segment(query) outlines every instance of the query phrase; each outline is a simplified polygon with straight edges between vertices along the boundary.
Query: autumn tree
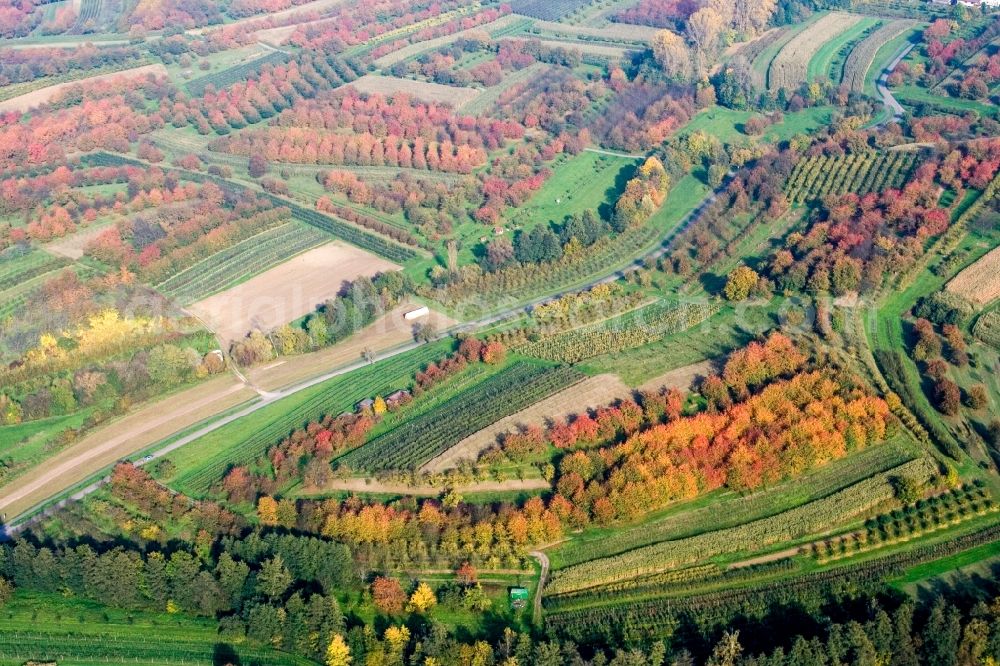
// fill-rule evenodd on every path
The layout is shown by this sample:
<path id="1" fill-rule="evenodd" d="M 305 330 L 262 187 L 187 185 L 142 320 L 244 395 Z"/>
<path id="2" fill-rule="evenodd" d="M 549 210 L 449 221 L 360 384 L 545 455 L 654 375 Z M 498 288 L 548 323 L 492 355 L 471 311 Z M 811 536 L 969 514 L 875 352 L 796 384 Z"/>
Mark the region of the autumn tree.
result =
<path id="1" fill-rule="evenodd" d="M 744 39 L 752 38 L 766 29 L 777 7 L 777 0 L 727 0 L 733 4 L 733 11 L 731 21 L 732 28 Z"/>
<path id="2" fill-rule="evenodd" d="M 371 586 L 372 600 L 376 607 L 382 612 L 388 614 L 398 614 L 402 611 L 406 602 L 406 596 L 398 580 L 381 576 L 376 577 Z"/>
<path id="3" fill-rule="evenodd" d="M 326 652 L 325 662 L 326 666 L 349 666 L 353 659 L 350 654 L 350 650 L 342 635 L 337 632 L 332 638 Z"/>
<path id="4" fill-rule="evenodd" d="M 695 68 L 698 73 L 704 72 L 707 68 L 708 63 L 713 59 L 722 33 L 725 27 L 724 22 L 718 12 L 710 7 L 704 7 L 691 15 L 687 21 L 686 33 L 695 50 Z"/>
<path id="5" fill-rule="evenodd" d="M 274 526 L 278 524 L 278 503 L 273 497 L 267 496 L 262 496 L 258 501 L 257 511 L 258 519 L 262 525 L 269 526 Z"/>
<path id="6" fill-rule="evenodd" d="M 970 408 L 977 410 L 985 408 L 989 402 L 988 393 L 985 385 L 981 383 L 970 386 L 968 392 L 967 399 L 967 403 Z"/>
<path id="7" fill-rule="evenodd" d="M 913 356 L 916 360 L 921 361 L 932 359 L 937 357 L 941 354 L 942 346 L 941 342 L 934 330 L 933 325 L 929 320 L 922 318 L 918 318 L 914 323 L 914 328 L 917 338 L 914 348 Z"/>
<path id="8" fill-rule="evenodd" d="M 482 348 L 481 357 L 483 362 L 492 365 L 497 365 L 502 364 L 506 356 L 506 347 L 500 342 L 489 342 Z"/>
<path id="9" fill-rule="evenodd" d="M 264 175 L 268 172 L 269 166 L 267 161 L 261 154 L 254 154 L 250 156 L 248 163 L 248 172 L 251 177 L 258 178 Z"/>
<path id="10" fill-rule="evenodd" d="M 456 576 L 459 582 L 464 585 L 471 585 L 477 582 L 477 573 L 476 568 L 472 566 L 469 562 L 464 562 L 456 571 Z"/>
<path id="11" fill-rule="evenodd" d="M 957 384 L 946 378 L 942 378 L 934 384 L 934 397 L 935 405 L 942 413 L 952 416 L 958 413 L 961 403 L 961 391 Z"/>
<path id="12" fill-rule="evenodd" d="M 727 299 L 733 301 L 741 301 L 747 299 L 758 281 L 759 277 L 757 273 L 752 269 L 744 265 L 742 265 L 733 270 L 728 276 L 726 284 L 724 288 L 724 294 Z"/>
<path id="13" fill-rule="evenodd" d="M 437 599 L 433 591 L 427 583 L 423 582 L 419 584 L 410 597 L 407 609 L 413 612 L 424 614 L 437 604 Z"/>
<path id="14" fill-rule="evenodd" d="M 0 576 L 0 607 L 2 607 L 9 602 L 13 595 L 14 589 L 12 584 L 4 578 Z"/>
<path id="15" fill-rule="evenodd" d="M 669 30 L 661 30 L 656 33 L 651 42 L 651 48 L 655 59 L 657 63 L 668 77 L 678 79 L 687 79 L 691 73 L 691 56 L 688 48 L 682 37 Z"/>

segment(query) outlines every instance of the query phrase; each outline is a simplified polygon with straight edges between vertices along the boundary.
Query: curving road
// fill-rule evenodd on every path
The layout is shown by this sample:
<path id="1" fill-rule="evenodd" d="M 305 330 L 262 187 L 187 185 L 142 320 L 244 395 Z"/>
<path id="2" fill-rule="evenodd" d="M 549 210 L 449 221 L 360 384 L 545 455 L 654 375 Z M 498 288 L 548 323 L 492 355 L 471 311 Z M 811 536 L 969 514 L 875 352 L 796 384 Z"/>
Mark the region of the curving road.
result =
<path id="1" fill-rule="evenodd" d="M 642 267 L 647 260 L 659 258 L 671 250 L 674 240 L 685 230 L 698 220 L 727 186 L 732 174 L 728 175 L 722 184 L 703 198 L 695 208 L 688 212 L 674 228 L 664 236 L 656 247 L 633 260 L 630 264 L 568 290 L 546 296 L 452 328 L 440 333 L 438 339 L 456 332 L 470 331 L 530 312 L 532 308 L 558 298 L 567 293 L 586 289 L 601 284 L 613 282 Z M 366 360 L 359 360 L 281 390 L 270 392 L 260 392 L 261 399 L 172 442 L 142 459 L 136 464 L 144 465 L 226 425 L 251 414 L 283 398 L 288 397 L 332 378 L 354 371 L 368 364 Z M 81 499 L 94 492 L 105 482 L 107 478 L 100 478 L 56 503 L 46 507 L 55 497 L 66 491 L 68 487 L 52 487 L 48 498 L 22 514 L 30 517 L 6 524 L 0 515 L 0 539 L 9 538 L 33 522 L 72 501 Z M 422 344 L 414 341 L 377 353 L 371 362 L 378 362 L 412 350 Z M 86 459 L 87 453 L 67 464 Z M 540 593 L 537 600 L 540 613 Z M 547 563 L 542 567 L 547 574 Z"/>
<path id="2" fill-rule="evenodd" d="M 874 125 L 874 127 L 879 127 L 887 124 L 892 121 L 897 121 L 902 118 L 905 113 L 904 109 L 888 88 L 886 84 L 888 77 L 899 63 L 916 45 L 911 42 L 902 46 L 890 62 L 883 70 L 880 74 L 876 82 L 876 88 L 882 99 L 887 112 L 887 116 Z"/>
<path id="3" fill-rule="evenodd" d="M 536 626 L 541 626 L 543 589 L 546 582 L 550 567 L 550 563 L 549 559 L 545 553 L 541 551 L 531 551 L 529 555 L 537 559 L 541 567 L 540 575 L 533 603 L 533 621 Z"/>

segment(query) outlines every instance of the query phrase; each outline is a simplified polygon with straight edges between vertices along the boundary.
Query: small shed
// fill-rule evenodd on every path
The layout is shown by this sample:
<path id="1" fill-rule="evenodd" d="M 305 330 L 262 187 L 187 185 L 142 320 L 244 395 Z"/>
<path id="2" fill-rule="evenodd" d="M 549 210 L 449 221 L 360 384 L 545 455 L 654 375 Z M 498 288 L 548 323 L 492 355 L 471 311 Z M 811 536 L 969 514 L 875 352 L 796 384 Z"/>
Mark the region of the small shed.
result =
<path id="1" fill-rule="evenodd" d="M 511 587 L 509 590 L 509 595 L 510 605 L 512 609 L 522 609 L 527 605 L 529 598 L 529 592 L 527 588 L 521 587 Z"/>
<path id="2" fill-rule="evenodd" d="M 388 407 L 394 408 L 409 401 L 411 397 L 410 391 L 405 390 L 398 390 L 387 396 L 385 400 Z"/>
<path id="3" fill-rule="evenodd" d="M 423 306 L 407 312 L 403 315 L 404 320 L 410 321 L 427 316 L 430 312 L 428 306 Z"/>
<path id="4" fill-rule="evenodd" d="M 373 409 L 374 399 L 370 398 L 366 398 L 358 402 L 356 406 L 357 411 L 361 412 L 365 411 L 369 411 Z"/>

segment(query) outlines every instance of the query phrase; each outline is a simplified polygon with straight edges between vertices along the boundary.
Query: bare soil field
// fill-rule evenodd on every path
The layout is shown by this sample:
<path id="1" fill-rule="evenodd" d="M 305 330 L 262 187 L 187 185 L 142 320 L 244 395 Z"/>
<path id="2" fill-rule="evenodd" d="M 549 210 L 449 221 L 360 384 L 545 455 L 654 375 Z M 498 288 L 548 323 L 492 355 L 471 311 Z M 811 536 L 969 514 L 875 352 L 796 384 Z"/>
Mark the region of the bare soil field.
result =
<path id="1" fill-rule="evenodd" d="M 118 78 L 118 77 L 131 78 L 153 74 L 167 76 L 167 71 L 164 65 L 158 63 L 119 71 L 48 86 L 13 98 L 0 103 L 0 112 L 11 111 L 25 112 L 41 104 L 49 102 L 61 91 L 74 85 Z"/>
<path id="2" fill-rule="evenodd" d="M 280 46 L 285 44 L 298 27 L 318 22 L 325 19 L 317 19 L 319 20 L 306 22 L 273 28 L 262 29 L 253 33 L 253 36 L 260 42 L 274 46 Z"/>
<path id="3" fill-rule="evenodd" d="M 397 269 L 397 265 L 358 248 L 334 241 L 302 254 L 243 283 L 193 304 L 188 309 L 206 322 L 208 326 L 224 340 L 229 341 L 242 337 L 255 328 L 266 332 L 311 312 L 320 304 L 337 295 L 347 281 L 351 281 L 360 276 L 372 276 L 380 272 Z"/>
<path id="4" fill-rule="evenodd" d="M 671 370 L 636 387 L 641 391 L 654 391 L 664 387 L 669 388 L 674 388 L 684 391 L 691 390 L 699 380 L 711 374 L 719 371 L 720 361 L 710 359 Z"/>
<path id="5" fill-rule="evenodd" d="M 312 15 L 306 17 L 305 13 L 321 12 L 347 2 L 347 0 L 314 0 L 313 2 L 309 2 L 274 12 L 247 17 L 224 25 L 227 28 L 255 22 L 265 18 L 278 20 L 301 13 L 303 14 L 304 22 L 317 18 Z M 198 35 L 218 29 L 220 24 L 187 30 L 186 34 Z"/>
<path id="6" fill-rule="evenodd" d="M 349 84 L 363 93 L 376 93 L 384 95 L 390 95 L 400 92 L 405 93 L 418 100 L 429 103 L 447 103 L 456 109 L 473 100 L 481 93 L 477 90 L 472 88 L 450 86 L 429 82 L 371 74 L 367 74 Z"/>
<path id="7" fill-rule="evenodd" d="M 534 21 L 534 26 L 546 31 L 574 36 L 594 37 L 614 41 L 622 40 L 640 42 L 649 42 L 659 30 L 652 27 L 622 23 L 611 23 L 604 27 L 599 28 L 580 26 L 542 20 Z"/>
<path id="8" fill-rule="evenodd" d="M 84 249 L 89 242 L 98 236 L 110 226 L 110 224 L 94 224 L 94 225 L 70 235 L 58 239 L 50 242 L 44 245 L 44 249 L 48 252 L 75 260 L 80 259 L 83 255 Z"/>
<path id="9" fill-rule="evenodd" d="M 963 270 L 946 284 L 946 291 L 959 295 L 980 306 L 984 306 L 1000 297 L 1000 247 L 994 249 Z"/>
<path id="10" fill-rule="evenodd" d="M 523 426 L 544 424 L 552 420 L 562 419 L 587 409 L 601 407 L 622 399 L 631 398 L 635 391 L 614 374 L 604 374 L 589 378 L 467 437 L 423 466 L 421 471 L 438 472 L 455 467 L 460 460 L 474 460 L 480 453 L 496 443 L 500 435 L 514 431 Z M 636 387 L 636 391 L 654 391 L 664 387 L 690 390 L 699 379 L 717 371 L 717 360 L 707 360 L 669 371 Z"/>
<path id="11" fill-rule="evenodd" d="M 591 44 L 581 41 L 565 41 L 540 39 L 539 41 L 544 45 L 551 47 L 559 47 L 569 49 L 575 49 L 586 55 L 593 55 L 608 58 L 623 58 L 631 51 L 636 51 L 625 47 L 620 47 L 595 44 Z"/>
<path id="12" fill-rule="evenodd" d="M 226 374 L 180 392 L 171 394 L 103 427 L 96 429 L 37 468 L 17 478 L 0 490 L 0 512 L 12 517 L 23 513 L 42 501 L 72 487 L 105 467 L 200 421 L 255 397 L 256 393 L 241 382 L 236 382 L 232 375 Z"/>
<path id="13" fill-rule="evenodd" d="M 333 492 L 345 492 L 402 494 L 414 496 L 439 496 L 442 492 L 443 488 L 432 486 L 414 486 L 397 482 L 385 482 L 368 478 L 334 479 L 320 488 L 303 488 L 294 494 L 300 497 L 325 494 Z M 464 494 L 482 492 L 527 491 L 547 490 L 551 487 L 550 483 L 540 478 L 535 479 L 511 479 L 503 481 L 489 481 L 477 482 L 457 487 Z"/>
<path id="14" fill-rule="evenodd" d="M 615 375 L 605 374 L 589 378 L 551 396 L 501 420 L 467 437 L 423 466 L 420 471 L 439 472 L 456 466 L 460 460 L 475 460 L 480 453 L 496 443 L 499 436 L 514 431 L 521 426 L 542 425 L 551 420 L 562 419 L 590 408 L 602 407 L 617 400 L 631 397 L 632 389 L 626 385 Z"/>
<path id="15" fill-rule="evenodd" d="M 861 20 L 862 16 L 838 12 L 832 12 L 809 26 L 784 45 L 771 63 L 768 75 L 768 88 L 773 91 L 783 88 L 793 89 L 806 80 L 810 61 L 815 53 L 828 41 L 834 38 Z"/>
<path id="16" fill-rule="evenodd" d="M 488 32 L 504 28 L 521 19 L 516 16 L 509 14 L 499 18 L 495 21 L 447 35 L 414 43 L 376 59 L 373 63 L 380 68 L 386 68 L 419 54 L 451 44 L 470 34 Z"/>
<path id="17" fill-rule="evenodd" d="M 413 322 L 404 320 L 403 314 L 420 306 L 408 303 L 396 307 L 381 318 L 334 346 L 315 352 L 280 359 L 271 364 L 252 369 L 246 373 L 250 381 L 263 390 L 273 391 L 310 378 L 325 370 L 332 369 L 358 360 L 366 348 L 376 352 L 388 350 L 413 340 Z M 416 320 L 430 324 L 437 332 L 445 331 L 458 323 L 447 316 L 432 310 L 428 316 Z"/>

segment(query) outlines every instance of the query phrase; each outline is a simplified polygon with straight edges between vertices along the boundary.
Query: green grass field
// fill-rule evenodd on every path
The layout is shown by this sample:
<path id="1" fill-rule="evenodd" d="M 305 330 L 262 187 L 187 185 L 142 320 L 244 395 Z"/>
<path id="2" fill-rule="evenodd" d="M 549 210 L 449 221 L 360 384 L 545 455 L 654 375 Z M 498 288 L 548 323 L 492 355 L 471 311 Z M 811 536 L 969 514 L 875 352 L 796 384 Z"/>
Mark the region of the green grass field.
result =
<path id="1" fill-rule="evenodd" d="M 50 661 L 76 666 L 112 663 L 166 666 L 176 664 L 221 663 L 268 666 L 305 666 L 313 662 L 263 646 L 228 643 L 220 638 L 215 620 L 205 618 L 196 618 L 175 614 L 128 611 L 91 602 L 53 595 L 19 593 L 0 612 L 0 666 L 19 666 L 27 661 Z"/>
<path id="2" fill-rule="evenodd" d="M 719 357 L 755 338 L 759 334 L 774 327 L 780 303 L 772 302 L 762 306 L 752 304 L 738 310 L 726 307 L 699 325 L 665 337 L 660 341 L 630 350 L 594 357 L 576 366 L 584 373 L 596 375 L 610 372 L 618 375 L 627 385 L 636 386 L 668 371 L 708 359 Z"/>
<path id="3" fill-rule="evenodd" d="M 808 108 L 798 112 L 785 114 L 782 122 L 769 127 L 762 137 L 752 137 L 744 133 L 743 127 L 747 120 L 758 114 L 753 112 L 733 110 L 718 106 L 714 106 L 698 114 L 681 130 L 682 134 L 701 131 L 716 137 L 724 143 L 741 144 L 756 142 L 762 139 L 768 142 L 785 141 L 798 134 L 809 134 L 829 123 L 833 113 L 832 107 L 824 106 Z"/>
<path id="4" fill-rule="evenodd" d="M 951 577 L 957 570 L 961 570 L 965 573 L 982 573 L 990 575 L 988 569 L 1000 559 L 1000 542 L 995 542 L 969 549 L 951 556 L 918 565 L 909 569 L 901 576 L 892 580 L 893 586 L 910 591 L 914 590 L 915 584 L 938 578 Z"/>
<path id="5" fill-rule="evenodd" d="M 0 487 L 16 475 L 33 466 L 52 454 L 59 448 L 59 435 L 70 428 L 77 429 L 81 427 L 92 412 L 92 407 L 69 415 L 53 417 L 25 423 L 0 427 Z"/>
<path id="6" fill-rule="evenodd" d="M 957 114 L 967 111 L 973 111 L 986 116 L 995 116 L 998 112 L 998 106 L 974 100 L 954 98 L 943 94 L 938 94 L 925 88 L 915 85 L 905 85 L 893 89 L 893 93 L 902 104 L 909 106 L 915 106 L 922 102 L 953 108 Z"/>
<path id="7" fill-rule="evenodd" d="M 525 205 L 511 212 L 510 221 L 519 226 L 530 227 L 540 223 L 562 223 L 566 217 L 589 209 L 596 211 L 616 200 L 639 161 L 631 158 L 614 156 L 585 151 L 553 165 L 553 174 L 542 187 Z"/>

